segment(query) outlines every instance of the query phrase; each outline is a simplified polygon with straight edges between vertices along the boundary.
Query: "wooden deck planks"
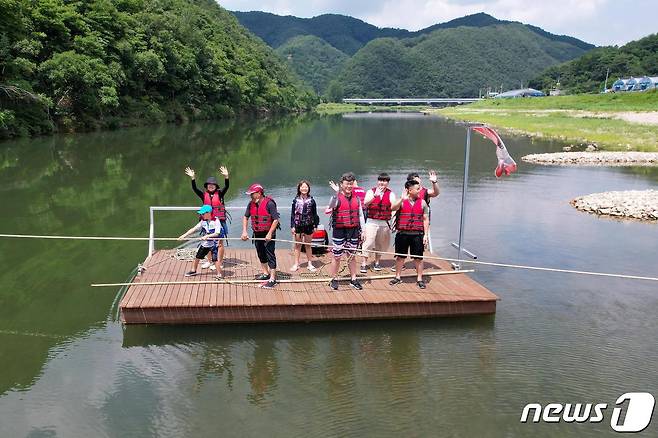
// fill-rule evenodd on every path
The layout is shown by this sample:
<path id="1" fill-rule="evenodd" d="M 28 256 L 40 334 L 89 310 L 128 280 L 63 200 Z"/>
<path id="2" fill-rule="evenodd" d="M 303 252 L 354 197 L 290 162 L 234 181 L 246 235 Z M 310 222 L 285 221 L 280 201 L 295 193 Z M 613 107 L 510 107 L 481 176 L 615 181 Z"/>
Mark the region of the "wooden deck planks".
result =
<path id="1" fill-rule="evenodd" d="M 403 283 L 395 286 L 389 285 L 390 279 L 371 279 L 360 277 L 364 290 L 353 290 L 347 280 L 341 280 L 338 292 L 328 287 L 329 256 L 315 258 L 314 265 L 323 267 L 318 277 L 328 279 L 320 282 L 280 283 L 272 290 L 260 288 L 259 283 L 239 284 L 220 283 L 194 284 L 199 281 L 212 281 L 215 273 L 209 270 L 200 270 L 201 275 L 185 279 L 184 274 L 190 267 L 192 262 L 176 260 L 174 250 L 160 250 L 150 259 L 147 271 L 134 279 L 135 284 L 129 287 L 120 304 L 125 323 L 193 323 L 286 321 L 332 319 L 353 319 L 459 315 L 463 314 L 494 313 L 497 299 L 495 295 L 465 274 L 454 274 L 426 277 L 427 290 L 417 289 L 414 276 L 405 278 Z M 261 270 L 254 248 L 245 249 L 228 248 L 226 258 L 239 264 L 226 266 L 228 281 L 252 280 Z M 281 273 L 288 273 L 294 259 L 288 247 L 277 250 L 278 268 Z M 433 260 L 425 265 L 426 270 L 451 270 L 450 263 Z M 182 281 L 186 284 L 171 284 L 147 286 L 139 284 L 153 281 Z M 369 276 L 390 274 L 388 267 L 392 261 L 383 259 L 385 270 L 378 272 L 369 272 Z M 300 268 L 291 278 L 319 278 L 299 275 L 308 272 L 305 268 Z M 414 274 L 413 268 L 409 267 L 402 274 Z"/>

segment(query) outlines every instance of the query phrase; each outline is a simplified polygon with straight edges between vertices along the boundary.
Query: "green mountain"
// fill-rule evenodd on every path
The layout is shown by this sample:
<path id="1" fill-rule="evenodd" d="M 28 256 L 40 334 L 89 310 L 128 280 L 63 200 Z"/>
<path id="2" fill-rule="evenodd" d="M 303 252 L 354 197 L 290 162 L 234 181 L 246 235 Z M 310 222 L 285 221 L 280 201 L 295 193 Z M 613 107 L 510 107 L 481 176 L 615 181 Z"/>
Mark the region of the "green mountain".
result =
<path id="1" fill-rule="evenodd" d="M 468 97 L 477 96 L 480 89 L 488 87 L 518 88 L 527 85 L 528 80 L 549 66 L 577 57 L 583 53 L 583 49 L 564 41 L 551 40 L 517 22 L 476 27 L 460 27 L 439 29 L 419 37 L 399 40 L 390 38 L 378 39 L 370 42 L 349 60 L 335 82 L 342 89 L 344 97 Z"/>
<path id="2" fill-rule="evenodd" d="M 302 18 L 291 16 L 281 16 L 269 13 L 256 11 L 248 12 L 232 12 L 242 24 L 272 47 L 277 48 L 293 37 L 299 35 L 314 35 L 324 40 L 336 48 L 351 56 L 359 49 L 373 39 L 389 37 L 398 38 L 411 38 L 430 33 L 436 30 L 454 28 L 463 26 L 472 27 L 484 27 L 494 25 L 515 23 L 509 21 L 499 20 L 485 13 L 478 13 L 462 17 L 443 23 L 438 24 L 413 32 L 404 29 L 384 28 L 379 28 L 355 18 L 336 14 L 326 14 L 310 18 Z M 535 26 L 523 25 L 529 30 L 551 41 L 564 42 L 578 47 L 584 51 L 591 49 L 595 46 L 572 37 L 561 35 L 554 35 Z"/>
<path id="3" fill-rule="evenodd" d="M 405 30 L 388 28 L 382 29 L 352 17 L 334 14 L 326 14 L 307 19 L 290 16 L 281 16 L 269 13 L 256 11 L 250 12 L 240 12 L 234 11 L 233 14 L 237 17 L 241 24 L 274 48 L 278 48 L 291 38 L 300 35 L 312 35 L 317 36 L 344 53 L 352 55 L 367 43 L 373 39 L 381 37 L 398 37 L 402 38 L 408 36 L 409 32 Z"/>
<path id="4" fill-rule="evenodd" d="M 473 14 L 413 32 L 402 29 L 378 28 L 355 18 L 332 14 L 322 15 L 309 19 L 258 12 L 233 12 L 241 23 L 278 51 L 291 65 L 301 78 L 318 92 L 333 100 L 348 97 L 477 96 L 481 88 L 519 88 L 548 67 L 580 56 L 595 46 L 568 36 L 551 34 L 537 27 L 498 19 L 483 13 Z M 338 59 L 339 54 L 328 45 L 352 57 L 346 61 Z"/>
<path id="5" fill-rule="evenodd" d="M 311 86 L 318 95 L 324 94 L 330 81 L 338 76 L 349 56 L 335 48 L 323 40 L 317 37 L 309 35 L 301 35 L 292 38 L 275 50 L 305 82 Z"/>
<path id="6" fill-rule="evenodd" d="M 559 81 L 563 91 L 575 93 L 599 92 L 603 90 L 607 73 L 609 68 L 608 88 L 617 79 L 621 77 L 638 76 L 658 76 L 658 34 L 653 34 L 639 40 L 631 42 L 621 47 L 602 47 L 591 51 L 574 60 L 551 67 L 530 82 L 530 86 L 538 89 L 549 90 Z"/>
<path id="7" fill-rule="evenodd" d="M 241 26 L 235 17 L 211 0 L 106 0 L 83 1 L 48 0 L 0 0 L 0 137 L 46 133 L 55 129 L 74 130 L 201 118 L 223 117 L 239 112 L 290 111 L 308 107 L 313 99 L 311 92 L 303 89 L 272 49 Z"/>

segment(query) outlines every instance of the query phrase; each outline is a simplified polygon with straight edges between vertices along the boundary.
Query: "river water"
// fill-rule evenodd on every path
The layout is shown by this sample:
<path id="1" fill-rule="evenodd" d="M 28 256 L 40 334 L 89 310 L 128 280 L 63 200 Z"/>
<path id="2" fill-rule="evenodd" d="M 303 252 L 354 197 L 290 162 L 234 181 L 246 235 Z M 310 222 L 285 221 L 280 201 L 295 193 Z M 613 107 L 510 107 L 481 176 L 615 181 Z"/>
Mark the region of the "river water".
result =
<path id="1" fill-rule="evenodd" d="M 619 394 L 636 391 L 658 394 L 658 288 L 657 283 L 477 266 L 473 277 L 501 297 L 495 316 L 426 320 L 184 327 L 124 327 L 115 320 L 117 289 L 89 287 L 92 282 L 122 282 L 146 255 L 147 243 L 0 239 L 0 437 L 287 436 L 603 436 L 611 433 L 610 414 Z M 450 245 L 458 236 L 465 128 L 434 117 L 411 114 L 364 114 L 343 116 L 290 118 L 267 121 L 232 121 L 155 127 L 14 141 L 0 144 L 0 233 L 82 235 L 147 236 L 149 205 L 198 205 L 183 169 L 190 164 L 202 180 L 224 163 L 231 172 L 228 206 L 246 206 L 245 188 L 253 181 L 261 182 L 281 206 L 285 221 L 297 181 L 303 177 L 313 182 L 312 193 L 321 205 L 329 200 L 328 181 L 351 169 L 365 188 L 373 185 L 380 170 L 392 175 L 391 187 L 398 193 L 408 171 L 437 169 L 442 195 L 431 203 L 433 248 L 443 256 L 456 256 Z M 473 137 L 465 246 L 486 261 L 652 276 L 658 276 L 658 224 L 601 219 L 574 209 L 567 203 L 575 196 L 602 191 L 656 188 L 658 169 L 547 167 L 522 163 L 520 157 L 528 153 L 560 150 L 563 144 L 505 136 L 506 144 L 520 166 L 516 174 L 496 181 L 494 147 L 480 138 Z M 597 424 L 520 424 L 524 404 L 531 403 L 608 403 L 605 420 Z M 192 212 L 157 213 L 157 236 L 178 236 L 196 221 Z M 640 435 L 657 436 L 657 419 Z M 240 212 L 235 212 L 231 235 L 238 235 Z"/>

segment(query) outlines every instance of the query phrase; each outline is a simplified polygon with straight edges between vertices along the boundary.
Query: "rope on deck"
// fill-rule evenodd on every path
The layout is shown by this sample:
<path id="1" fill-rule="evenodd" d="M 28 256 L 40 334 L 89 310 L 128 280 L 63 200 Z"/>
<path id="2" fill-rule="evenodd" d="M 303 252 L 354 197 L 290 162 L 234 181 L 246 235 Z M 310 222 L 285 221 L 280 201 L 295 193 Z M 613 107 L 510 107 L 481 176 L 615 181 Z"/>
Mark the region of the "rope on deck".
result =
<path id="1" fill-rule="evenodd" d="M 257 283 L 260 284 L 264 281 L 252 279 L 248 280 L 242 279 L 235 280 L 227 279 L 221 280 L 182 281 L 165 281 L 118 283 L 103 283 L 91 284 L 92 287 L 107 287 L 130 286 L 145 286 L 168 285 L 214 284 L 248 285 Z M 277 283 L 308 283 L 327 282 L 331 280 L 331 276 L 322 278 L 292 278 L 277 280 Z M 428 271 L 423 273 L 423 276 L 430 276 L 471 273 L 475 270 L 457 270 L 455 271 Z M 395 274 L 383 274 L 363 277 L 358 277 L 358 279 L 366 281 L 368 280 L 391 279 L 395 277 Z M 416 272 L 408 274 L 402 274 L 401 277 L 416 277 Z M 352 277 L 338 277 L 337 280 L 342 281 L 350 280 Z"/>
<path id="2" fill-rule="evenodd" d="M 486 262 L 479 260 L 470 260 L 449 258 L 432 255 L 426 255 L 422 257 L 427 260 L 438 260 L 461 263 L 468 263 L 477 265 L 517 269 L 562 273 L 595 276 L 613 278 L 627 279 L 651 281 L 658 281 L 658 277 L 610 273 L 555 268 L 493 262 Z M 47 235 L 9 234 L 0 234 L 0 237 L 9 238 L 54 239 L 77 240 L 89 240 L 144 241 L 151 240 L 147 237 L 130 237 L 108 236 L 69 236 Z M 164 238 L 155 238 L 152 240 L 161 241 L 198 241 L 202 239 L 198 238 L 192 238 L 180 239 L 176 237 L 168 237 Z M 407 257 L 409 254 L 399 254 L 394 252 L 370 250 L 367 252 L 403 257 Z M 272 241 L 287 243 L 300 243 L 293 240 L 281 239 L 272 239 Z M 331 245 L 327 245 L 311 243 L 311 247 L 331 248 Z M 207 240 L 243 240 L 240 238 L 217 238 Z M 251 237 L 247 240 L 266 240 L 263 238 L 255 238 Z"/>

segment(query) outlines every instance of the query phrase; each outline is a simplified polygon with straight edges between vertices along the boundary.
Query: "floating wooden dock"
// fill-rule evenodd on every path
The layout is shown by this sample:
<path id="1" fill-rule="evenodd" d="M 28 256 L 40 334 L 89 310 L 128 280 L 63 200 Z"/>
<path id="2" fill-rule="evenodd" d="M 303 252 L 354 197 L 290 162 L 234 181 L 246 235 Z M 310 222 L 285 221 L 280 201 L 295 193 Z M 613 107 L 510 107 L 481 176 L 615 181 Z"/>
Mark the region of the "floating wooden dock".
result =
<path id="1" fill-rule="evenodd" d="M 227 283 L 213 282 L 214 271 L 200 269 L 201 275 L 185 278 L 183 274 L 191 268 L 191 262 L 176 259 L 176 250 L 157 250 L 145 263 L 146 271 L 134 279 L 120 302 L 121 318 L 125 324 L 203 324 L 226 323 L 415 318 L 470 315 L 495 313 L 498 297 L 462 272 L 424 277 L 428 288 L 424 290 L 418 289 L 412 263 L 407 261 L 404 282 L 395 286 L 389 285 L 393 259 L 382 259 L 382 271 L 359 276 L 364 290 L 358 291 L 350 287 L 347 281 L 341 281 L 339 290 L 334 292 L 323 278 L 328 278 L 330 255 L 318 256 L 313 264 L 320 269 L 313 275 L 303 268 L 293 274 L 288 273 L 293 260 L 290 249 L 277 249 L 277 258 L 282 280 L 311 280 L 302 282 L 281 282 L 273 289 L 262 289 L 258 282 L 240 283 L 251 280 L 260 273 L 260 266 L 254 249 L 227 248 L 224 273 Z M 425 261 L 425 271 L 452 271 L 451 266 L 446 261 Z M 390 278 L 368 278 L 389 274 Z M 171 283 L 175 284 L 146 284 L 144 283 Z"/>

